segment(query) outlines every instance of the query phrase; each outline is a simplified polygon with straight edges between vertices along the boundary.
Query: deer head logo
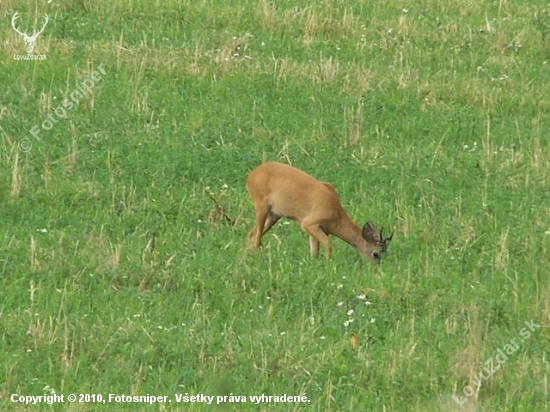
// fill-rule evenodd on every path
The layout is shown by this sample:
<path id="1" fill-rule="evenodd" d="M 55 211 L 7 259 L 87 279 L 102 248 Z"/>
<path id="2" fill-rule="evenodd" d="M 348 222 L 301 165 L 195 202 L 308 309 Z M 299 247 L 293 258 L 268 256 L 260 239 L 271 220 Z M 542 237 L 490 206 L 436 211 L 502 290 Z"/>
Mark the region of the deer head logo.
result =
<path id="1" fill-rule="evenodd" d="M 37 37 L 40 35 L 45 28 L 49 20 L 48 14 L 45 14 L 45 20 L 43 25 L 41 29 L 33 34 L 32 36 L 28 36 L 25 32 L 21 32 L 16 26 L 16 21 L 18 17 L 18 11 L 12 16 L 12 26 L 15 31 L 22 36 L 27 45 L 26 48 L 28 54 L 31 54 L 33 51 Z"/>

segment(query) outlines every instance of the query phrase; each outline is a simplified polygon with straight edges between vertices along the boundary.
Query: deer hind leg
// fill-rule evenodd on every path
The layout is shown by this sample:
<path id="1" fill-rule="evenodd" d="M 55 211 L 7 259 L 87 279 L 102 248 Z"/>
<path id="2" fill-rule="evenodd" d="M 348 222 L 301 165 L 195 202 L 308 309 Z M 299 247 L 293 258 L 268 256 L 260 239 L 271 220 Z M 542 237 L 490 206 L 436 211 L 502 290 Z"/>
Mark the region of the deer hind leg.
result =
<path id="1" fill-rule="evenodd" d="M 319 243 L 323 244 L 326 254 L 327 259 L 330 259 L 332 247 L 330 238 L 328 236 L 322 229 L 318 224 L 312 224 L 306 221 L 307 222 L 302 222 L 302 229 L 310 235 L 310 251 L 312 256 L 315 257 L 318 255 Z"/>
<path id="2" fill-rule="evenodd" d="M 279 220 L 282 217 L 276 213 L 275 213 L 272 208 L 268 213 L 267 218 L 264 225 L 262 233 L 262 236 L 266 234 Z"/>
<path id="3" fill-rule="evenodd" d="M 262 205 L 256 209 L 256 225 L 253 229 L 249 234 L 249 241 L 255 248 L 259 248 L 261 245 L 261 238 L 278 222 L 281 217 L 280 215 L 274 212 L 271 206 L 267 205 L 267 209 Z"/>
<path id="4" fill-rule="evenodd" d="M 261 245 L 261 239 L 264 232 L 266 221 L 268 217 L 270 206 L 266 203 L 257 202 L 255 206 L 256 224 L 249 234 L 248 236 L 249 244 L 253 247 L 258 249 Z"/>

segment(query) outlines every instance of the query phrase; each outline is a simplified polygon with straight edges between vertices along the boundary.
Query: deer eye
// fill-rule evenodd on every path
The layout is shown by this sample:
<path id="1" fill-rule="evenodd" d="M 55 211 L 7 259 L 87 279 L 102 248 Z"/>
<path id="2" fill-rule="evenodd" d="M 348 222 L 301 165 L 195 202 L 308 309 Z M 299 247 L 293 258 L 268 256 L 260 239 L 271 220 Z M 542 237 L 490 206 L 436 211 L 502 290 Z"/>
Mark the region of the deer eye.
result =
<path id="1" fill-rule="evenodd" d="M 372 257 L 377 260 L 381 260 L 381 254 L 379 252 L 375 251 L 376 252 L 372 252 Z"/>

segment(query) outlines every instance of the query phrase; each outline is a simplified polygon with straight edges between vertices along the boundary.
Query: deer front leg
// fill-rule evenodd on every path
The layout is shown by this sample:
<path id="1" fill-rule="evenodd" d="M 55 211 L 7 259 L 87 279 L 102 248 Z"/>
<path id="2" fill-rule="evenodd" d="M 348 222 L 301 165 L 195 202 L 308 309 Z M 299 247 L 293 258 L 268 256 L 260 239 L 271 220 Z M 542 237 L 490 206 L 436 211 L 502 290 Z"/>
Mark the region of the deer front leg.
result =
<path id="1" fill-rule="evenodd" d="M 317 256 L 319 245 L 321 242 L 325 248 L 326 254 L 327 259 L 330 259 L 332 246 L 330 238 L 328 236 L 321 228 L 318 224 L 308 224 L 308 222 L 302 222 L 302 229 L 310 235 L 310 250 L 313 257 Z"/>
<path id="2" fill-rule="evenodd" d="M 312 236 L 310 236 L 310 252 L 312 257 L 318 257 L 319 249 L 319 241 L 318 241 Z"/>

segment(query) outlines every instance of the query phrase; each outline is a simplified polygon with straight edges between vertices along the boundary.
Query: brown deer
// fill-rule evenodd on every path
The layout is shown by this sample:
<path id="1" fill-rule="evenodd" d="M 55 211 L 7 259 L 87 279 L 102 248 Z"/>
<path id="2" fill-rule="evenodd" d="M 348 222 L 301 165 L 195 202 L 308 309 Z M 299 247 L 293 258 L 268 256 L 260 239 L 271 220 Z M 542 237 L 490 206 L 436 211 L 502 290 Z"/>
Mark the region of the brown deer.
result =
<path id="1" fill-rule="evenodd" d="M 282 217 L 289 218 L 298 222 L 303 230 L 310 236 L 310 251 L 312 256 L 317 257 L 320 243 L 325 247 L 327 259 L 331 258 L 332 243 L 327 235 L 334 235 L 351 245 L 360 255 L 378 265 L 381 259 L 381 252 L 385 252 L 394 233 L 385 239 L 372 222 L 367 222 L 362 229 L 353 222 L 342 207 L 336 191 L 332 185 L 326 182 L 320 182 L 304 172 L 288 165 L 270 161 L 264 163 L 252 171 L 248 176 L 246 182 L 247 189 L 254 204 L 256 219 L 256 224 L 248 236 L 250 245 L 258 249 L 261 245 L 261 237 Z"/>

